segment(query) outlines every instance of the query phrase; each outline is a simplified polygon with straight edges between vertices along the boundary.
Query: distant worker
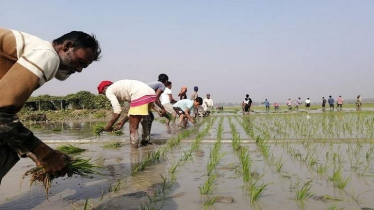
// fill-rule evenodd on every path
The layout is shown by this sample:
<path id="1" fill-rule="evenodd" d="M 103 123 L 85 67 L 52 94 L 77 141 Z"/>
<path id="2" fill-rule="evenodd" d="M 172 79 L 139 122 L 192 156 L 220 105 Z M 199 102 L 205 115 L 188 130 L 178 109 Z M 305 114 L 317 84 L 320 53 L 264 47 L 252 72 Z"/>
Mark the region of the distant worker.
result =
<path id="1" fill-rule="evenodd" d="M 356 105 L 356 109 L 357 111 L 361 111 L 362 101 L 362 100 L 360 95 L 357 96 Z"/>
<path id="2" fill-rule="evenodd" d="M 270 110 L 270 103 L 266 98 L 265 101 L 263 103 L 265 106 L 266 112 L 269 112 Z"/>
<path id="3" fill-rule="evenodd" d="M 242 103 L 242 105 L 243 115 L 250 114 L 250 110 L 252 102 L 252 100 L 253 99 L 249 98 L 249 94 L 246 94 L 246 96 Z"/>
<path id="4" fill-rule="evenodd" d="M 305 101 L 306 110 L 310 110 L 311 102 L 309 98 L 308 97 Z"/>
<path id="5" fill-rule="evenodd" d="M 274 104 L 274 110 L 277 111 L 279 110 L 279 105 L 276 101 Z"/>
<path id="6" fill-rule="evenodd" d="M 325 98 L 323 96 L 322 98 L 322 109 L 323 113 L 325 110 L 326 102 L 327 102 Z"/>
<path id="7" fill-rule="evenodd" d="M 330 107 L 330 111 L 334 111 L 334 100 L 331 95 L 330 95 L 328 99 L 329 107 Z"/>
<path id="8" fill-rule="evenodd" d="M 194 100 L 198 97 L 198 88 L 199 90 L 198 86 L 195 86 L 194 89 L 194 91 L 191 95 L 191 100 L 195 101 Z M 193 114 L 194 112 L 194 116 L 195 118 L 199 116 L 199 109 L 200 107 L 198 106 L 196 107 L 194 107 Z"/>
<path id="9" fill-rule="evenodd" d="M 288 108 L 288 110 L 292 110 L 292 102 L 291 98 L 289 98 L 286 103 Z"/>
<path id="10" fill-rule="evenodd" d="M 214 107 L 212 106 L 214 105 L 209 93 L 205 96 L 207 97 L 203 99 L 203 103 L 202 108 L 203 106 L 204 114 L 205 116 L 209 115 L 211 111 Z"/>
<path id="11" fill-rule="evenodd" d="M 340 111 L 342 110 L 343 102 L 344 101 L 341 95 L 340 94 L 337 100 L 337 110 L 341 110 Z"/>
<path id="12" fill-rule="evenodd" d="M 296 103 L 295 106 L 295 110 L 299 111 L 297 110 L 299 110 L 299 106 L 303 105 L 302 104 L 302 102 L 301 97 L 297 97 L 299 98 L 294 102 Z"/>
<path id="13" fill-rule="evenodd" d="M 187 87 L 183 86 L 180 91 L 178 95 L 180 100 L 187 99 L 187 93 L 186 95 L 187 91 Z"/>

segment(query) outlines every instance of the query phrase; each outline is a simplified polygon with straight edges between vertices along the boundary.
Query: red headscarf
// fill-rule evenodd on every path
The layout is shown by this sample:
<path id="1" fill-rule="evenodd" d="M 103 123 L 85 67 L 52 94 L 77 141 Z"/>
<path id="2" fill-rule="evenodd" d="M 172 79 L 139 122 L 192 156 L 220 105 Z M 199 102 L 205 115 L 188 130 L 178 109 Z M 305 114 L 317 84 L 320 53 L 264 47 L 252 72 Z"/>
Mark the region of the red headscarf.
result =
<path id="1" fill-rule="evenodd" d="M 110 81 L 103 81 L 98 85 L 97 89 L 98 89 L 99 94 L 103 94 L 104 88 L 114 83 Z"/>

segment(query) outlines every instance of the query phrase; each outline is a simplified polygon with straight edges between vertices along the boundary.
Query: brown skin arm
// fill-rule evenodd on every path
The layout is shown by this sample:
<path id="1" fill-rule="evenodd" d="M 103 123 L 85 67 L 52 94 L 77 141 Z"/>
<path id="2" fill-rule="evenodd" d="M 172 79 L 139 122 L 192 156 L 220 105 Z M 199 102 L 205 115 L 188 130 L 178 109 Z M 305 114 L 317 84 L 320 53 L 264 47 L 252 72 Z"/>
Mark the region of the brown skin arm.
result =
<path id="1" fill-rule="evenodd" d="M 186 118 L 190 120 L 191 123 L 194 123 L 194 119 L 190 116 L 189 111 L 188 107 L 187 109 L 186 107 L 185 114 Z"/>
<path id="2" fill-rule="evenodd" d="M 116 124 L 116 126 L 115 130 L 121 130 L 126 122 L 130 119 L 128 115 L 124 117 L 121 121 Z"/>
<path id="3" fill-rule="evenodd" d="M 105 131 L 109 132 L 113 130 L 113 126 L 119 118 L 120 116 L 120 114 L 113 113 L 112 116 L 111 120 L 108 122 L 104 129 Z"/>
<path id="4" fill-rule="evenodd" d="M 16 63 L 12 67 L 0 80 L 0 89 L 3 91 L 0 95 L 0 107 L 14 106 L 18 112 L 21 109 L 32 93 L 38 86 L 39 78 L 29 70 L 25 68 L 20 64 Z"/>
<path id="5" fill-rule="evenodd" d="M 39 78 L 34 74 L 30 71 L 21 65 L 16 63 L 9 70 L 0 80 L 0 89 L 2 90 L 2 94 L 0 94 L 0 107 L 14 106 L 18 112 L 23 106 L 32 93 L 38 86 Z M 67 164 L 70 157 L 58 151 L 54 150 L 41 141 L 39 145 L 34 148 L 30 148 L 30 152 L 34 155 L 36 164 L 44 167 L 47 172 L 54 174 L 54 177 L 63 176 L 67 173 L 71 176 L 71 171 Z"/>

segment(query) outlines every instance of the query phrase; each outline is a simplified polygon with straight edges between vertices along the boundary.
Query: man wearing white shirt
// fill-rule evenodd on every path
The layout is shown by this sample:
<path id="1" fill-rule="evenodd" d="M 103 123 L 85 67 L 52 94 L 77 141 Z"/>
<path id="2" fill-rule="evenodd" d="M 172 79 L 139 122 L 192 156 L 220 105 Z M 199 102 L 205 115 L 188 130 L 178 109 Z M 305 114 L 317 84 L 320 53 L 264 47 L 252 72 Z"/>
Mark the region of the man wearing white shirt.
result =
<path id="1" fill-rule="evenodd" d="M 170 81 L 168 81 L 166 85 L 166 87 L 164 91 L 161 95 L 160 100 L 162 105 L 165 109 L 167 113 L 166 113 L 165 117 L 166 117 L 168 121 L 167 121 L 166 125 L 169 126 L 171 118 L 171 116 L 175 119 L 176 114 L 173 108 L 172 102 L 173 103 L 177 102 L 174 98 L 173 100 L 171 88 L 172 88 L 172 82 Z"/>
<path id="2" fill-rule="evenodd" d="M 210 112 L 213 107 L 213 101 L 210 97 L 210 96 L 209 92 L 206 96 L 206 97 L 203 101 L 203 106 L 204 112 L 205 112 L 209 114 Z"/>
<path id="3" fill-rule="evenodd" d="M 307 110 L 310 110 L 311 102 L 309 98 L 308 97 L 305 101 L 305 105 Z"/>

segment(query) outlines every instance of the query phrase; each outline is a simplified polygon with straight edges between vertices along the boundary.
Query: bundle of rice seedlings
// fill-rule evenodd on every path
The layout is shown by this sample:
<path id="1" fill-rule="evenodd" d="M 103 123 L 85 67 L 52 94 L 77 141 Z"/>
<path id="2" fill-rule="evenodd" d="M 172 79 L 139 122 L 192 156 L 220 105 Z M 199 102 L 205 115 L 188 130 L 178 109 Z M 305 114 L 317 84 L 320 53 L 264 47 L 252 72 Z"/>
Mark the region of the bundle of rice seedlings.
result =
<path id="1" fill-rule="evenodd" d="M 98 136 L 100 136 L 104 130 L 105 126 L 105 124 L 100 123 L 95 125 L 94 125 L 93 129 L 93 133 Z"/>
<path id="2" fill-rule="evenodd" d="M 24 176 L 23 174 L 23 178 L 24 180 L 27 176 L 31 176 L 30 181 L 30 187 L 35 182 L 40 182 L 43 184 L 48 200 L 48 196 L 49 190 L 51 186 L 52 180 L 56 178 L 53 174 L 45 172 L 44 168 L 42 167 L 35 167 L 25 172 Z M 75 158 L 71 160 L 68 164 L 69 164 L 73 175 L 79 175 L 83 177 L 86 177 L 90 175 L 95 173 L 96 172 L 92 169 L 97 167 L 91 163 L 90 162 L 91 159 L 86 159 L 79 157 L 75 157 Z"/>
<path id="3" fill-rule="evenodd" d="M 124 145 L 120 142 L 113 142 L 115 143 L 110 142 L 105 144 L 104 143 L 104 148 L 107 149 L 116 149 L 121 147 Z"/>
<path id="4" fill-rule="evenodd" d="M 77 155 L 87 150 L 85 149 L 74 146 L 70 144 L 68 145 L 62 145 L 56 148 L 58 150 L 64 153 L 71 155 Z"/>
<path id="5" fill-rule="evenodd" d="M 112 131 L 112 134 L 118 136 L 122 135 L 123 134 L 122 130 L 115 130 L 117 131 Z"/>
<path id="6" fill-rule="evenodd" d="M 93 133 L 98 136 L 100 136 L 104 130 L 105 126 L 105 124 L 103 124 L 99 123 L 101 124 L 96 124 L 93 128 Z M 111 131 L 112 136 L 113 135 L 117 135 L 118 136 L 123 134 L 122 130 L 115 130 Z"/>

